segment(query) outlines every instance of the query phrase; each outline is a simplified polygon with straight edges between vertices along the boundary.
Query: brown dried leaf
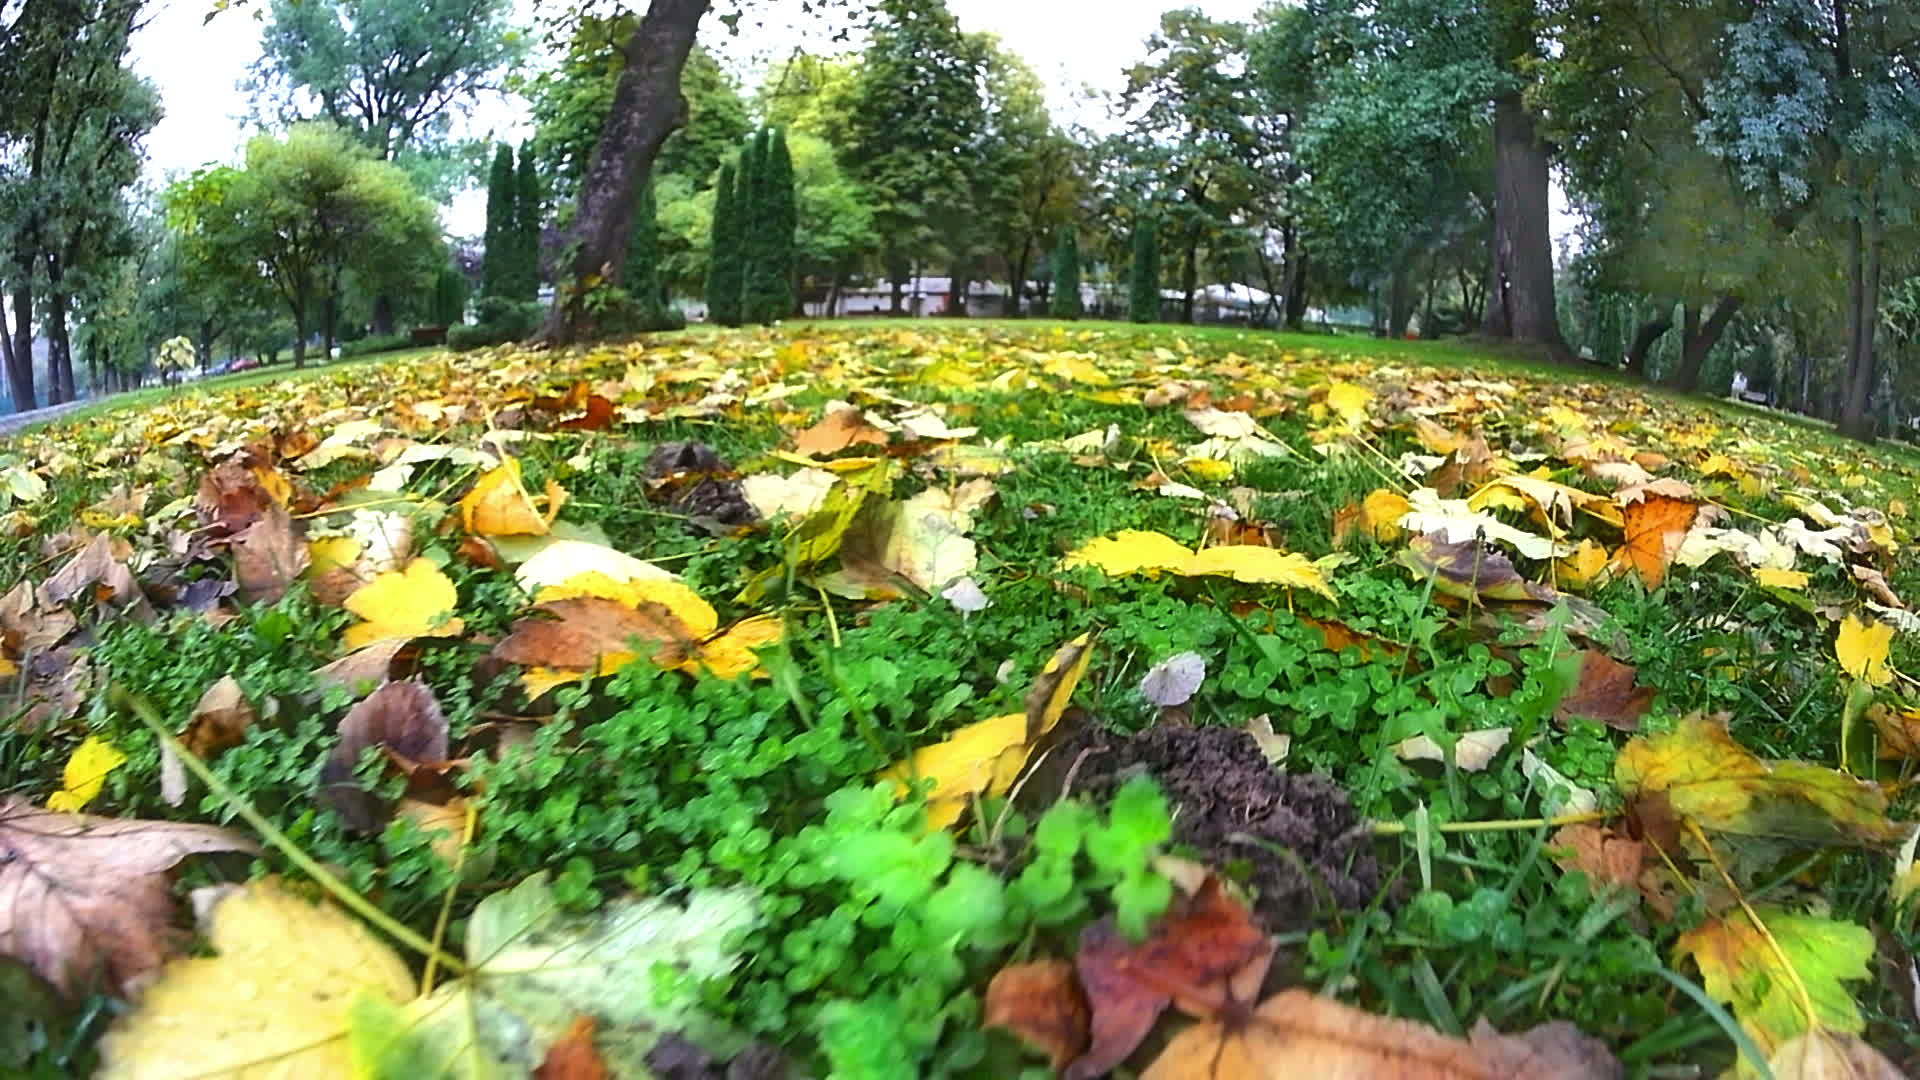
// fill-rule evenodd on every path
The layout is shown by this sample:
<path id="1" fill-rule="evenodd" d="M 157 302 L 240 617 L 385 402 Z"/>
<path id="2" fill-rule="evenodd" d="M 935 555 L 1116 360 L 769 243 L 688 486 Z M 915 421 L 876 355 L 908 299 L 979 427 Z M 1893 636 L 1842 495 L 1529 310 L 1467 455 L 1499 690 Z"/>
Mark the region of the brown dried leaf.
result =
<path id="1" fill-rule="evenodd" d="M 535 615 L 518 621 L 510 634 L 495 647 L 493 655 L 505 661 L 531 666 L 592 670 L 606 658 L 635 654 L 634 640 L 659 645 L 655 661 L 671 666 L 694 638 L 685 624 L 662 604 L 644 602 L 636 608 L 603 597 L 576 597 L 539 604 Z"/>
<path id="2" fill-rule="evenodd" d="M 982 1026 L 1005 1028 L 1033 1048 L 1048 1055 L 1053 1068 L 1059 1071 L 1085 1051 L 1089 1038 L 1089 1009 L 1074 977 L 1073 965 L 1061 960 L 1046 960 L 1009 966 L 998 972 L 989 984 L 985 997 Z"/>
<path id="3" fill-rule="evenodd" d="M 284 508 L 276 504 L 269 507 L 234 543 L 235 579 L 242 602 L 271 604 L 279 600 L 310 563 L 310 555 L 303 527 L 293 520 Z"/>
<path id="4" fill-rule="evenodd" d="M 202 760 L 211 761 L 227 749 L 241 744 L 257 717 L 237 681 L 231 676 L 225 676 L 208 687 L 195 707 L 187 727 L 179 736 L 182 745 Z M 169 747 L 163 747 L 161 753 L 161 790 L 163 801 L 178 807 L 184 799 L 188 781 L 184 766 Z"/>
<path id="5" fill-rule="evenodd" d="M 831 409 L 817 424 L 796 435 L 796 447 L 800 453 L 812 456 L 831 454 L 855 445 L 868 444 L 884 446 L 888 441 L 888 434 L 867 421 L 864 411 L 857 408 Z"/>
<path id="6" fill-rule="evenodd" d="M 407 638 L 391 638 L 378 641 L 355 651 L 314 671 L 313 675 L 321 691 L 338 688 L 355 697 L 368 693 L 393 676 L 395 660 L 412 642 Z"/>
<path id="7" fill-rule="evenodd" d="M 219 851 L 259 852 L 256 845 L 237 833 L 214 826 L 138 820 L 120 820 L 42 810 L 17 797 L 0 800 L 0 954 L 17 957 L 68 997 L 79 998 L 97 987 L 123 997 L 167 958 L 181 936 L 172 929 L 173 901 L 167 872 L 188 855 Z"/>
<path id="8" fill-rule="evenodd" d="M 1556 860 L 1564 871 L 1584 871 L 1597 890 L 1612 887 L 1637 888 L 1646 859 L 1646 843 L 1596 824 L 1576 824 L 1563 827 L 1553 835 L 1553 845 L 1568 850 Z"/>
<path id="9" fill-rule="evenodd" d="M 1589 719 L 1622 731 L 1636 731 L 1640 720 L 1650 708 L 1657 691 L 1651 687 L 1640 687 L 1635 684 L 1637 668 L 1617 661 L 1596 649 L 1582 652 L 1577 684 L 1561 701 L 1556 710 L 1556 718 L 1564 724 L 1576 719 Z"/>
<path id="10" fill-rule="evenodd" d="M 594 1038 L 597 1022 L 592 1015 L 581 1015 L 575 1019 L 568 1031 L 550 1046 L 543 1061 L 533 1072 L 534 1080 L 608 1080 L 611 1074 L 594 1044 Z"/>
<path id="11" fill-rule="evenodd" d="M 213 538 L 222 539 L 238 535 L 252 526 L 275 502 L 273 495 L 264 487 L 256 473 L 235 460 L 227 460 L 202 476 L 196 497 L 196 510 Z"/>
<path id="12" fill-rule="evenodd" d="M 32 583 L 22 580 L 0 600 L 0 641 L 6 653 L 17 656 L 41 653 L 56 646 L 77 628 L 77 618 L 63 608 L 42 606 Z"/>
<path id="13" fill-rule="evenodd" d="M 422 682 L 410 680 L 386 683 L 348 712 L 339 725 L 340 739 L 322 767 L 318 800 L 338 813 L 350 829 L 361 832 L 377 832 L 387 822 L 391 809 L 358 783 L 354 772 L 364 750 L 377 746 L 410 775 L 445 763 L 448 755 L 448 731 L 446 719 L 432 693 Z"/>
<path id="14" fill-rule="evenodd" d="M 128 568 L 114 557 L 111 536 L 102 532 L 41 586 L 40 595 L 43 605 L 64 606 L 92 588 L 97 598 L 122 606 L 136 603 L 145 606 L 144 597 Z"/>

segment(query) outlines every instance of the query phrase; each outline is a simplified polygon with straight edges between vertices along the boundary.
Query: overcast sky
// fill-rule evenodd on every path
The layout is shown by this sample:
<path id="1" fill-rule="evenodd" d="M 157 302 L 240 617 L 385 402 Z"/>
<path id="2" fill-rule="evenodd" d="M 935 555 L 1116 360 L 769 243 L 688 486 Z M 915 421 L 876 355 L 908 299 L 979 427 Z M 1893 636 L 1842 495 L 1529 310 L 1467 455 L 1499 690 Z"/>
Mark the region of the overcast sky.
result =
<path id="1" fill-rule="evenodd" d="M 149 176 L 156 184 L 209 162 L 232 162 L 248 134 L 246 100 L 239 86 L 259 52 L 260 20 L 267 0 L 256 0 L 202 24 L 211 0 L 160 0 L 154 18 L 133 42 L 134 67 L 159 85 L 167 115 L 148 139 Z M 1118 90 L 1124 69 L 1144 55 L 1143 44 L 1171 0 L 948 0 L 964 30 L 995 32 L 1010 50 L 1022 56 L 1049 87 L 1050 102 L 1061 119 L 1092 120 L 1078 99 L 1082 87 Z M 797 45 L 815 53 L 842 49 L 821 32 L 823 20 L 801 14 L 799 0 L 750 0 L 738 36 L 730 36 L 711 16 L 703 25 L 703 41 L 743 75 L 753 79 L 766 63 L 786 58 Z M 519 139 L 527 133 L 522 103 L 498 97 L 481 105 L 467 126 L 469 134 Z M 472 189 L 458 197 L 443 219 L 454 234 L 479 233 L 484 211 L 482 193 Z M 1215 18 L 1249 19 L 1265 0 L 1206 0 L 1204 7 Z"/>

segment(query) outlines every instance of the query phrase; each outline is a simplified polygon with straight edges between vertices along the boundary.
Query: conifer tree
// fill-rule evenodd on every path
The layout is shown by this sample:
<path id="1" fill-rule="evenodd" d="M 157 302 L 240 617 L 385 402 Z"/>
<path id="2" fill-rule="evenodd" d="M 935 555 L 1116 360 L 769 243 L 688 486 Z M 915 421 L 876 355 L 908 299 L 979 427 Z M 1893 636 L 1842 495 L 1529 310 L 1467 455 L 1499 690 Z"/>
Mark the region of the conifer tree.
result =
<path id="1" fill-rule="evenodd" d="M 758 269 L 765 255 L 767 202 L 765 180 L 768 145 L 765 129 L 759 129 L 750 135 L 740 155 L 739 171 L 736 175 L 736 194 L 735 207 L 739 230 L 740 288 L 739 309 L 741 322 L 748 323 L 763 321 L 760 317 L 757 292 Z"/>
<path id="2" fill-rule="evenodd" d="M 1138 323 L 1157 322 L 1160 317 L 1160 276 L 1157 237 L 1155 225 L 1151 219 L 1143 218 L 1136 223 L 1133 239 L 1133 257 L 1129 314 L 1132 321 Z"/>
<path id="3" fill-rule="evenodd" d="M 627 254 L 621 284 L 632 300 L 638 328 L 648 330 L 666 328 L 670 323 L 661 270 L 656 201 L 650 176 L 641 183 L 637 195 Z"/>
<path id="4" fill-rule="evenodd" d="M 516 194 L 512 150 L 507 144 L 499 144 L 496 149 L 489 174 L 482 265 L 482 296 L 507 296 L 510 290 L 514 252 L 518 242 Z"/>
<path id="5" fill-rule="evenodd" d="M 791 287 L 797 219 L 793 168 L 783 129 L 765 136 L 764 151 L 758 155 L 759 174 L 756 179 L 761 201 L 751 250 L 753 262 L 748 275 L 748 305 L 751 321 L 770 323 L 789 316 L 795 305 Z"/>
<path id="6" fill-rule="evenodd" d="M 740 216 L 739 184 L 734 163 L 722 164 L 716 186 L 711 238 L 711 254 L 706 285 L 706 295 L 709 320 L 723 326 L 738 326 L 741 322 L 740 306 L 742 270 L 740 243 L 743 231 Z"/>
<path id="7" fill-rule="evenodd" d="M 540 282 L 540 240 L 543 217 L 541 188 L 535 165 L 533 145 L 529 142 L 521 146 L 515 188 L 515 254 L 513 298 L 528 301 L 537 301 Z"/>
<path id="8" fill-rule="evenodd" d="M 1055 318 L 1076 319 L 1082 314 L 1080 287 L 1080 262 L 1075 229 L 1068 227 L 1061 230 L 1052 258 L 1052 290 L 1049 307 L 1050 314 Z"/>

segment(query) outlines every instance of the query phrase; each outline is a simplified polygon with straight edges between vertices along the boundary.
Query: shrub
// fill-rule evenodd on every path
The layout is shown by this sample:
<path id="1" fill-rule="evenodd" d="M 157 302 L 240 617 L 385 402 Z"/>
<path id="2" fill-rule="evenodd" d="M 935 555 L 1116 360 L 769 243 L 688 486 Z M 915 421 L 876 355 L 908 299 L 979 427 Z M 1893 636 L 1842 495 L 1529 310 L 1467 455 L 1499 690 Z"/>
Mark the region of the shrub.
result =
<path id="1" fill-rule="evenodd" d="M 477 305 L 478 322 L 471 325 L 450 327 L 446 342 L 451 349 L 462 350 L 502 344 L 527 338 L 539 325 L 544 309 L 540 303 L 495 296 L 481 298 Z"/>
<path id="2" fill-rule="evenodd" d="M 370 335 L 341 345 L 339 350 L 341 358 L 375 354 L 405 349 L 412 346 L 411 335 L 403 333 L 388 335 Z"/>

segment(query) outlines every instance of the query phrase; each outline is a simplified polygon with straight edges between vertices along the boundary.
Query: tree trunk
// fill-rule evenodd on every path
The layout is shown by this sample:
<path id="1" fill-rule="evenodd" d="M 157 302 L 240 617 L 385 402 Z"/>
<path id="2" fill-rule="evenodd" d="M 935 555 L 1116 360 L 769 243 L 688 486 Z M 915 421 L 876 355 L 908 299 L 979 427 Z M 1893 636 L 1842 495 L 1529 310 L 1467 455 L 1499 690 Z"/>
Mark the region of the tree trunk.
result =
<path id="1" fill-rule="evenodd" d="M 68 299 L 64 290 L 50 289 L 47 320 L 45 331 L 48 342 L 50 388 L 48 396 L 48 404 L 59 404 L 73 400 L 74 392 L 70 339 L 68 325 Z"/>
<path id="2" fill-rule="evenodd" d="M 14 364 L 9 370 L 9 386 L 16 411 L 28 411 L 37 407 L 32 349 L 32 330 L 33 292 L 29 278 L 24 278 L 15 286 L 12 299 L 15 322 L 13 333 Z"/>
<path id="3" fill-rule="evenodd" d="M 1744 303 L 1738 296 L 1723 295 L 1702 323 L 1698 307 L 1690 304 L 1683 309 L 1684 318 L 1681 360 L 1671 381 L 1676 388 L 1686 391 L 1698 390 L 1702 368 L 1713 347 L 1723 335 L 1727 325 Z"/>
<path id="4" fill-rule="evenodd" d="M 396 334 L 394 305 L 392 300 L 387 294 L 383 293 L 375 298 L 371 314 L 372 322 L 372 333 L 381 336 L 391 336 Z"/>
<path id="5" fill-rule="evenodd" d="M 1183 292 L 1183 306 L 1182 321 L 1190 326 L 1195 322 L 1194 309 L 1194 299 L 1197 287 L 1197 252 L 1199 245 L 1198 232 L 1187 246 L 1182 278 Z M 1156 295 L 1158 290 L 1156 283 Z"/>
<path id="6" fill-rule="evenodd" d="M 1555 360 L 1571 360 L 1571 354 L 1561 335 L 1557 319 L 1549 219 L 1549 180 L 1548 153 L 1518 93 L 1495 100 L 1495 197 L 1493 269 L 1483 333 L 1545 348 Z"/>
<path id="7" fill-rule="evenodd" d="M 581 185 L 573 221 L 560 247 L 574 252 L 540 335 L 549 345 L 566 346 L 592 334 L 593 326 L 578 284 L 600 274 L 611 280 L 625 263 L 636 189 L 647 177 L 661 145 L 687 118 L 687 103 L 680 90 L 681 73 L 710 0 L 653 0 L 622 49 L 622 68 L 607 115 Z"/>
<path id="8" fill-rule="evenodd" d="M 1285 306 L 1285 325 L 1288 330 L 1299 331 L 1304 328 L 1304 317 L 1307 306 L 1307 273 L 1310 261 L 1310 253 L 1304 250 L 1300 251 L 1296 257 L 1291 254 L 1292 249 L 1290 244 L 1288 276 Z"/>
<path id="9" fill-rule="evenodd" d="M 292 347 L 292 355 L 295 370 L 305 368 L 306 346 L 308 335 L 307 315 L 304 304 L 294 304 L 292 308 L 295 335 Z"/>
<path id="10" fill-rule="evenodd" d="M 955 317 L 964 317 L 968 315 L 968 297 L 970 270 L 969 260 L 963 258 L 956 260 L 950 270 L 949 302 L 945 314 Z"/>
<path id="11" fill-rule="evenodd" d="M 1646 360 L 1654 344 L 1672 328 L 1671 311 L 1642 323 L 1636 331 L 1625 358 L 1625 371 L 1644 378 L 1646 374 Z"/>
<path id="12" fill-rule="evenodd" d="M 1840 434 L 1863 441 L 1873 441 L 1874 425 L 1870 409 L 1871 394 L 1877 377 L 1875 344 L 1884 236 L 1876 207 L 1869 210 L 1870 220 L 1864 223 L 1856 219 L 1852 224 L 1849 241 L 1849 344 L 1846 371 L 1836 426 Z"/>
<path id="13" fill-rule="evenodd" d="M 1386 313 L 1387 319 L 1385 328 L 1387 337 L 1397 340 L 1404 338 L 1412 314 L 1411 267 L 1403 260 L 1396 264 L 1390 276 Z"/>
<path id="14" fill-rule="evenodd" d="M 904 287 L 911 270 L 910 265 L 896 254 L 888 254 L 885 259 L 885 265 L 891 289 L 889 314 L 895 318 L 904 315 L 903 298 Z"/>
<path id="15" fill-rule="evenodd" d="M 330 292 L 323 301 L 322 313 L 322 339 L 323 349 L 321 357 L 322 365 L 333 360 L 336 338 L 338 307 L 337 294 Z"/>
<path id="16" fill-rule="evenodd" d="M 1031 257 L 1032 242 L 1030 238 L 1023 242 L 1018 257 L 1011 265 L 1008 297 L 1004 314 L 1010 318 L 1019 318 L 1024 316 L 1024 290 Z"/>

